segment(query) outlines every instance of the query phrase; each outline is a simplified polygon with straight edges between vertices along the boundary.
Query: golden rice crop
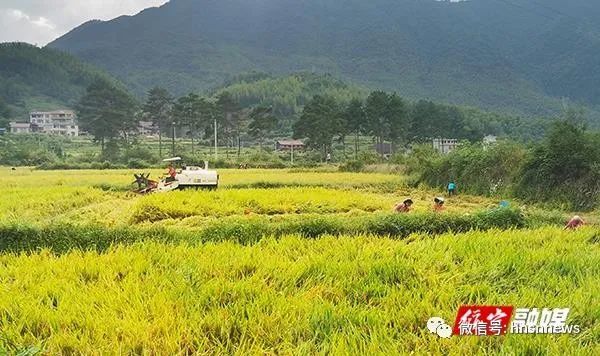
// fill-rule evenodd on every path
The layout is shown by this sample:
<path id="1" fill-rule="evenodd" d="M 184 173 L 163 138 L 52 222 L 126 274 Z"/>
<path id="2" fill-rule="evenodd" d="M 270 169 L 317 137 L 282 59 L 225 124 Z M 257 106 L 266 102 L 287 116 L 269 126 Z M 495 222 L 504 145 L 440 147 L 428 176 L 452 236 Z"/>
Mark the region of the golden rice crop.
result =
<path id="1" fill-rule="evenodd" d="M 351 212 L 364 213 L 390 211 L 395 203 L 409 196 L 415 200 L 415 211 L 422 212 L 431 210 L 432 199 L 439 191 L 406 188 L 400 176 L 375 173 L 352 173 L 270 170 L 219 170 L 221 177 L 221 188 L 215 192 L 190 190 L 146 196 L 140 196 L 130 193 L 133 170 L 122 170 L 40 171 L 20 168 L 15 171 L 0 169 L 0 174 L 5 173 L 0 188 L 0 221 L 21 221 L 31 223 L 65 222 L 72 223 L 96 223 L 108 225 L 124 225 L 141 222 L 181 220 L 187 218 L 211 218 L 234 215 L 249 215 L 302 214 L 308 213 L 335 214 Z M 493 200 L 470 196 L 448 199 L 447 212 L 472 212 L 495 204 Z M 272 188 L 253 188 L 267 185 Z M 154 171 L 153 175 L 158 176 L 160 171 Z M 185 227 L 185 222 L 180 222 L 180 226 Z"/>
<path id="2" fill-rule="evenodd" d="M 44 221 L 65 213 L 69 211 L 78 209 L 91 204 L 97 203 L 105 199 L 108 195 L 96 189 L 71 187 L 31 187 L 27 188 L 5 188 L 0 190 L 0 221 Z"/>
<path id="3" fill-rule="evenodd" d="M 71 353 L 94 354 L 307 354 L 322 353 L 345 354 L 390 354 L 405 353 L 428 354 L 561 354 L 594 355 L 600 353 L 600 249 L 598 231 L 589 228 L 573 233 L 545 227 L 537 230 L 444 235 L 433 241 L 426 235 L 414 235 L 406 242 L 365 236 L 329 237 L 313 240 L 291 236 L 276 240 L 264 240 L 252 246 L 224 243 L 195 246 L 150 243 L 116 247 L 104 253 L 74 251 L 60 256 L 43 251 L 28 255 L 0 254 L 0 352 L 14 353 L 36 347 L 49 354 Z M 453 320 L 459 305 L 464 303 L 501 304 L 530 307 L 571 307 L 570 323 L 579 324 L 584 332 L 578 335 L 511 335 L 495 338 L 460 337 L 444 340 L 428 333 L 424 325 L 431 315 Z"/>
<path id="4" fill-rule="evenodd" d="M 319 172 L 296 170 L 219 170 L 222 182 L 218 191 L 187 191 L 141 196 L 128 193 L 134 170 L 39 171 L 19 168 L 15 171 L 0 168 L 0 224 L 51 225 L 65 247 L 60 254 L 34 248 L 21 253 L 0 253 L 0 354 L 34 353 L 61 354 L 310 354 L 393 354 L 402 353 L 433 354 L 600 354 L 600 232 L 590 227 L 573 233 L 554 228 L 448 234 L 432 239 L 427 235 L 415 233 L 402 241 L 372 236 L 343 236 L 309 239 L 296 235 L 274 238 L 253 238 L 245 245 L 229 242 L 230 231 L 242 233 L 262 222 L 282 225 L 321 219 L 332 223 L 368 221 L 365 217 L 378 216 L 395 227 L 381 212 L 389 212 L 394 203 L 412 196 L 416 213 L 430 211 L 433 197 L 440 191 L 407 188 L 402 177 L 394 174 Z M 427 333 L 424 322 L 433 315 L 452 320 L 460 304 L 504 304 L 529 307 L 572 307 L 571 323 L 581 325 L 583 333 L 572 336 L 508 336 L 501 338 L 453 338 L 445 341 Z M 137 224 L 156 229 L 160 238 L 134 243 L 135 239 L 99 252 L 77 250 L 77 246 L 95 246 L 105 227 Z M 447 199 L 447 211 L 462 219 L 467 214 L 498 205 L 494 199 L 461 195 Z M 201 235 L 203 228 L 214 226 L 224 236 L 221 243 L 184 242 Z M 184 237 L 166 245 L 161 237 L 181 233 Z M 53 245 L 45 233 L 37 235 L 41 246 Z M 114 230 L 110 241 L 122 241 L 122 230 Z M 422 213 L 415 218 L 442 219 Z M 307 228 L 325 231 L 319 226 L 308 224 Z M 161 174 L 161 170 L 152 170 L 153 178 Z M 80 236 L 80 245 L 69 244 Z M 83 227 L 71 230 L 73 222 Z"/>
<path id="5" fill-rule="evenodd" d="M 274 169 L 250 169 L 246 170 L 228 169 L 219 169 L 221 181 L 221 186 L 226 187 L 238 185 L 250 185 L 265 182 L 272 184 L 289 185 L 304 185 L 358 187 L 365 185 L 392 183 L 403 186 L 404 179 L 398 175 L 374 173 L 317 172 L 311 171 Z M 4 188 L 26 187 L 69 186 L 90 186 L 102 184 L 129 185 L 133 180 L 133 173 L 146 172 L 151 173 L 151 179 L 158 179 L 166 170 L 149 169 L 99 170 L 44 171 L 27 168 L 19 168 L 15 171 L 0 167 L 0 173 Z"/>
<path id="6" fill-rule="evenodd" d="M 388 209 L 393 203 L 393 198 L 367 193 L 343 191 L 320 188 L 283 188 L 279 189 L 225 189 L 218 191 L 181 191 L 168 194 L 157 194 L 146 196 L 139 200 L 132 217 L 134 222 L 165 218 L 182 218 L 194 216 L 209 216 L 216 217 L 232 215 L 247 215 L 254 214 L 265 215 L 319 213 L 325 214 L 346 212 L 354 210 L 372 212 Z"/>

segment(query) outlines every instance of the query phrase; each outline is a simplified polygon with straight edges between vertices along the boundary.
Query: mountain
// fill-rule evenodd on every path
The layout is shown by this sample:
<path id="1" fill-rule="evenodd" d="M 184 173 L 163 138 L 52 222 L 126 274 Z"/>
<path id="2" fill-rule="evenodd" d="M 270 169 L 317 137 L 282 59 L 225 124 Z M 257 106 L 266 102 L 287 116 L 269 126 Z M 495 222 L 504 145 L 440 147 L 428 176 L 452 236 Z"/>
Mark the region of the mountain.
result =
<path id="1" fill-rule="evenodd" d="M 51 43 L 49 47 L 65 50 L 110 72 L 139 94 L 155 85 L 161 85 L 178 94 L 217 87 L 235 75 L 254 70 L 278 75 L 301 71 L 325 73 L 372 88 L 394 90 L 409 98 L 426 98 L 438 101 L 527 114 L 544 115 L 559 111 L 565 102 L 573 102 L 590 107 L 600 106 L 600 62 L 596 59 L 600 51 L 600 2 L 588 0 L 481 0 L 460 1 L 404 0 L 172 0 L 161 7 L 148 9 L 134 16 L 123 16 L 110 21 L 95 21 L 84 24 Z"/>
<path id="2" fill-rule="evenodd" d="M 25 119 L 27 111 L 34 110 L 52 110 L 66 107 L 71 109 L 94 79 L 101 77 L 113 81 L 117 81 L 103 72 L 73 56 L 51 48 L 40 48 L 24 43 L 0 43 L 0 98 L 9 105 L 15 119 Z"/>

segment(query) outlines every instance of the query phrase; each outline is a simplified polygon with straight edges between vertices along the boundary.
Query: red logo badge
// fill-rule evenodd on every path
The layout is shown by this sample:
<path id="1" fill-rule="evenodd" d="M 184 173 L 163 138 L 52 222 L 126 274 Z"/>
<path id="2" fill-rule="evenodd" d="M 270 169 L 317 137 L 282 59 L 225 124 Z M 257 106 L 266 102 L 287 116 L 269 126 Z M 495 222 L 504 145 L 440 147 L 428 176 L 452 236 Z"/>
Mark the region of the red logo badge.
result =
<path id="1" fill-rule="evenodd" d="M 494 336 L 506 335 L 509 323 L 513 310 L 513 306 L 461 306 L 458 311 L 453 330 L 454 335 Z"/>

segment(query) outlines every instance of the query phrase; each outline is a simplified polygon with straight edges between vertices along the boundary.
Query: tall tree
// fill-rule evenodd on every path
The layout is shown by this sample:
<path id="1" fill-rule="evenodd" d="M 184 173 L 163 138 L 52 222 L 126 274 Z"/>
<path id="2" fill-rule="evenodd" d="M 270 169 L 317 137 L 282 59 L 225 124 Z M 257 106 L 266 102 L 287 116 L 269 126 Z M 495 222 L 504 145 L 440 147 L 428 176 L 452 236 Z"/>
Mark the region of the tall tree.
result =
<path id="1" fill-rule="evenodd" d="M 239 104 L 229 92 L 223 92 L 217 96 L 216 106 L 220 113 L 220 124 L 225 137 L 231 139 L 237 139 L 238 155 L 239 157 L 241 150 L 241 136 L 242 116 L 240 112 L 241 110 Z"/>
<path id="2" fill-rule="evenodd" d="M 438 134 L 439 130 L 435 126 L 437 119 L 436 119 L 439 115 L 438 108 L 434 102 L 423 100 L 419 100 L 414 106 L 412 112 L 412 120 L 411 137 L 413 140 L 422 142 L 428 139 L 435 138 Z"/>
<path id="3" fill-rule="evenodd" d="M 259 106 L 254 108 L 251 112 L 249 116 L 250 120 L 249 129 L 249 135 L 255 139 L 258 139 L 260 148 L 262 149 L 263 145 L 264 138 L 270 133 L 277 127 L 278 122 L 277 118 L 273 114 L 273 107 Z"/>
<path id="4" fill-rule="evenodd" d="M 174 111 L 175 115 L 183 125 L 187 126 L 191 139 L 192 154 L 195 154 L 194 138 L 198 132 L 202 132 L 206 127 L 210 125 L 213 110 L 212 105 L 206 98 L 201 97 L 196 94 L 191 93 L 186 96 L 179 98 L 174 107 Z"/>
<path id="5" fill-rule="evenodd" d="M 308 138 L 307 146 L 323 150 L 324 157 L 331 148 L 333 139 L 341 130 L 340 128 L 342 124 L 341 113 L 335 100 L 332 97 L 316 95 L 306 104 L 299 120 L 293 126 L 294 138 Z"/>
<path id="6" fill-rule="evenodd" d="M 364 106 L 362 101 L 358 99 L 353 99 L 348 105 L 345 110 L 343 115 L 345 124 L 347 131 L 354 134 L 354 145 L 355 159 L 358 159 L 359 143 L 360 135 L 364 130 L 366 124 L 366 115 Z"/>
<path id="7" fill-rule="evenodd" d="M 387 137 L 391 142 L 394 150 L 399 140 L 403 140 L 407 139 L 411 125 L 410 117 L 403 99 L 394 93 L 390 95 L 389 94 L 386 109 L 386 113 L 385 117 L 390 129 L 388 133 Z"/>
<path id="8" fill-rule="evenodd" d="M 142 114 L 144 118 L 152 122 L 154 126 L 158 129 L 159 137 L 159 154 L 162 158 L 162 131 L 171 124 L 173 116 L 172 114 L 173 108 L 173 99 L 170 93 L 165 88 L 155 87 L 148 92 L 147 96 L 147 100 L 142 109 Z"/>
<path id="9" fill-rule="evenodd" d="M 12 112 L 2 97 L 0 97 L 0 127 L 7 127 L 9 123 Z"/>
<path id="10" fill-rule="evenodd" d="M 136 126 L 135 113 L 137 106 L 135 99 L 126 91 L 117 87 L 108 81 L 101 79 L 97 79 L 89 86 L 77 105 L 78 119 L 82 129 L 93 135 L 95 140 L 101 144 L 103 154 L 108 140 L 112 140 L 119 137 L 125 137 L 129 131 L 133 130 Z"/>
<path id="11" fill-rule="evenodd" d="M 565 121 L 577 127 L 582 128 L 586 128 L 588 121 L 586 117 L 586 112 L 584 107 L 573 106 L 569 106 L 564 109 L 562 115 Z"/>
<path id="12" fill-rule="evenodd" d="M 375 137 L 377 145 L 383 149 L 383 143 L 384 145 L 386 134 L 391 130 L 389 119 L 388 104 L 389 98 L 388 94 L 382 91 L 373 91 L 368 97 L 366 101 L 365 111 L 366 113 L 366 130 Z M 383 150 L 381 152 L 383 156 Z"/>

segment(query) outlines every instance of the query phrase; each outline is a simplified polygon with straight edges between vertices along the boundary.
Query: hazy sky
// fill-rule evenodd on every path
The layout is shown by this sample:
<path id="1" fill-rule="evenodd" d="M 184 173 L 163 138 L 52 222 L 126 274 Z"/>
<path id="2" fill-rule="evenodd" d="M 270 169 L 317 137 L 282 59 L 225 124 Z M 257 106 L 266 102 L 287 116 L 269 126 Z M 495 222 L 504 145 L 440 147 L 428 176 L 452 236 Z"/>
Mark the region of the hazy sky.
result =
<path id="1" fill-rule="evenodd" d="M 168 0 L 0 0 L 0 42 L 11 42 L 15 41 L 26 42 L 42 46 L 69 31 L 73 28 L 89 20 L 96 19 L 106 20 L 127 14 L 131 15 L 149 7 L 164 4 Z"/>

